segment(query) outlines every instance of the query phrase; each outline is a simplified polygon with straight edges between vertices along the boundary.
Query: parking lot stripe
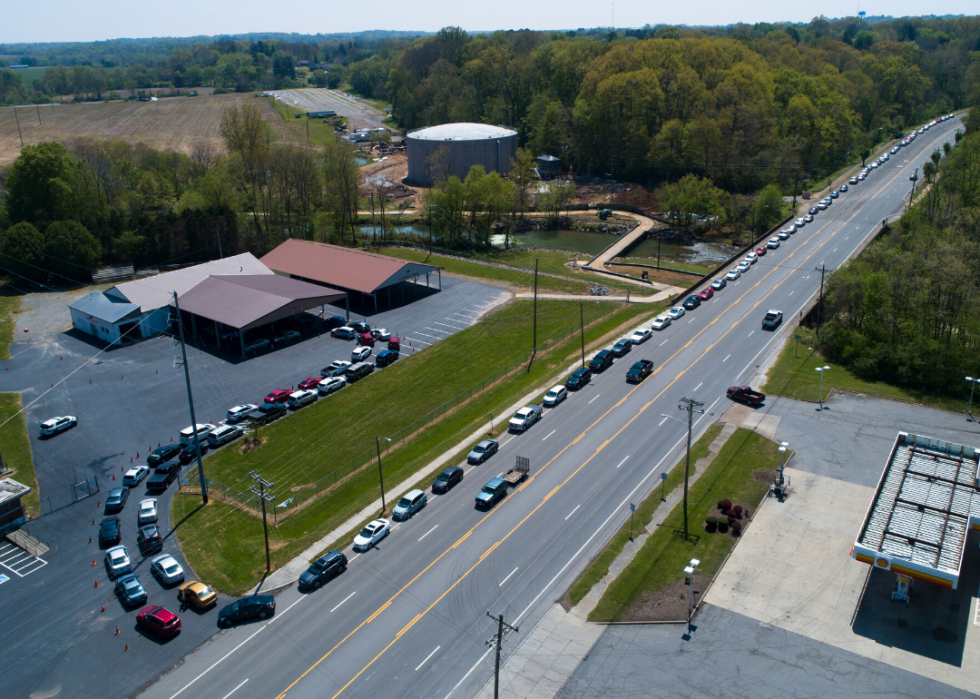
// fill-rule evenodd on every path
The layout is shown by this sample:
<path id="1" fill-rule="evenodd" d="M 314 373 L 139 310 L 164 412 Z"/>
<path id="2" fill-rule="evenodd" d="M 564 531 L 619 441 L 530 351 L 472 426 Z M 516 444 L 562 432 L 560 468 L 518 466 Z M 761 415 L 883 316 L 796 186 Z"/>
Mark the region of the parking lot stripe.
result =
<path id="1" fill-rule="evenodd" d="M 441 322 L 436 321 L 432 321 L 435 323 L 433 324 L 443 325 L 443 326 L 452 328 L 455 330 L 461 330 L 466 328 L 464 328 L 459 326 L 455 326 L 450 324 L 446 324 Z M 446 318 L 443 320 L 451 320 L 453 319 Z"/>
<path id="2" fill-rule="evenodd" d="M 426 326 L 425 329 L 430 330 L 434 332 L 438 332 L 442 333 L 446 335 L 450 335 L 453 333 L 444 330 L 431 328 L 431 327 Z"/>
<path id="3" fill-rule="evenodd" d="M 425 336 L 438 341 L 440 338 L 423 333 L 419 332 L 418 334 Z"/>
<path id="4" fill-rule="evenodd" d="M 406 341 L 423 344 L 427 346 L 431 346 L 432 343 L 429 343 L 425 342 L 413 337 L 414 338 L 405 338 Z"/>

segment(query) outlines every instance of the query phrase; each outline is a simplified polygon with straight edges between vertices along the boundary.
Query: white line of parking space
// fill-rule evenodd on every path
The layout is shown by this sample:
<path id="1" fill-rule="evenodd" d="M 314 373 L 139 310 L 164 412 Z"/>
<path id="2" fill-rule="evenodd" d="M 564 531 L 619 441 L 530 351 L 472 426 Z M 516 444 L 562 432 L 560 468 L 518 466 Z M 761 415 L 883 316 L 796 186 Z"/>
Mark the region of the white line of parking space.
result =
<path id="1" fill-rule="evenodd" d="M 475 322 L 475 318 L 462 314 L 463 313 L 454 312 L 453 315 L 461 316 L 462 317 L 468 321 L 472 321 Z M 473 323 L 469 323 L 467 324 L 471 324 Z"/>
<path id="2" fill-rule="evenodd" d="M 418 343 L 423 344 L 427 346 L 432 346 L 430 345 L 434 343 L 430 343 L 423 341 L 419 340 L 418 338 L 412 337 L 410 338 L 406 338 L 406 340 L 411 342 L 414 343 Z"/>
<path id="3" fill-rule="evenodd" d="M 433 328 L 426 326 L 425 325 L 425 329 L 435 332 L 442 333 L 446 335 L 451 335 L 452 333 L 448 331 L 440 329 Z"/>
<path id="4" fill-rule="evenodd" d="M 426 334 L 428 333 L 422 333 L 420 332 L 417 334 L 428 337 L 431 339 L 437 340 L 442 339 L 431 335 Z"/>
<path id="5" fill-rule="evenodd" d="M 32 556 L 22 549 L 10 543 L 7 543 L 0 547 L 0 565 L 22 578 L 34 572 L 47 565 L 47 561 Z"/>
<path id="6" fill-rule="evenodd" d="M 456 325 L 444 323 L 436 321 L 432 321 L 437 325 L 441 325 L 442 326 L 451 328 L 456 331 L 460 330 L 464 330 L 465 328 L 458 324 Z M 447 317 L 443 320 L 450 320 L 450 321 L 454 320 Z M 456 323 L 460 323 L 460 321 L 455 321 Z"/>

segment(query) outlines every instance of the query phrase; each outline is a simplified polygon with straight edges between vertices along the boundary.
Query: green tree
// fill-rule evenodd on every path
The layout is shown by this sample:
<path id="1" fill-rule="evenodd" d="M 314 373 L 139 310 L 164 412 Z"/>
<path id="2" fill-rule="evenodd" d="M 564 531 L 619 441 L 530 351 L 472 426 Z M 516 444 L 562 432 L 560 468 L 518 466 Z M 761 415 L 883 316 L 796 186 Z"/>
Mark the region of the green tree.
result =
<path id="1" fill-rule="evenodd" d="M 244 103 L 240 108 L 230 107 L 223 113 L 220 131 L 228 151 L 236 157 L 232 170 L 237 181 L 237 185 L 244 197 L 246 208 L 251 214 L 257 231 L 264 232 L 264 228 L 259 215 L 267 213 L 267 209 L 265 196 L 268 161 L 273 135 L 270 127 L 256 106 Z"/>
<path id="2" fill-rule="evenodd" d="M 754 215 L 756 232 L 762 233 L 778 223 L 783 217 L 783 201 L 781 191 L 777 185 L 768 185 L 761 191 L 756 199 Z"/>
<path id="3" fill-rule="evenodd" d="M 360 171 L 356 159 L 356 152 L 350 143 L 336 139 L 330 139 L 324 147 L 322 161 L 323 177 L 326 205 L 332 216 L 334 230 L 343 241 L 348 229 L 351 236 L 351 246 L 355 243 L 355 224 L 357 220 L 358 188 L 360 181 Z"/>
<path id="4" fill-rule="evenodd" d="M 96 268 L 101 254 L 100 245 L 87 229 L 75 220 L 55 221 L 48 226 L 44 234 L 44 245 L 45 267 L 59 277 L 79 281 L 89 281 L 91 273 Z"/>
<path id="5" fill-rule="evenodd" d="M 7 192 L 6 205 L 9 218 L 12 222 L 28 221 L 42 227 L 52 220 L 71 218 L 76 212 L 75 188 L 78 178 L 78 164 L 68 153 L 62 144 L 47 142 L 24 148 L 11 166 L 7 176 Z"/>
<path id="6" fill-rule="evenodd" d="M 18 277 L 25 277 L 32 280 L 39 280 L 44 277 L 44 273 L 40 268 L 44 266 L 44 260 L 43 256 L 44 242 L 40 233 L 35 226 L 25 221 L 14 225 L 5 232 L 0 240 L 0 254 L 2 254 L 2 266 Z"/>
<path id="7" fill-rule="evenodd" d="M 717 218 L 723 213 L 728 196 L 724 191 L 714 185 L 711 179 L 691 174 L 681 178 L 678 182 L 664 185 L 656 191 L 656 196 L 662 211 L 668 214 L 675 225 L 691 226 L 696 220 L 709 221 Z"/>

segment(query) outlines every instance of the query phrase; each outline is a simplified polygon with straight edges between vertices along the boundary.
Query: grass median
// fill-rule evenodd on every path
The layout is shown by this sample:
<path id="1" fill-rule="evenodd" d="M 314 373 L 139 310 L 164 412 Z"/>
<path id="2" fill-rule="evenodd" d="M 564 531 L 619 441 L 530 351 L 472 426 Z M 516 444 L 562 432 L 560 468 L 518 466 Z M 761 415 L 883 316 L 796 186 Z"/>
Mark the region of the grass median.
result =
<path id="1" fill-rule="evenodd" d="M 9 477 L 31 488 L 32 492 L 25 498 L 25 508 L 29 517 L 36 516 L 39 511 L 39 490 L 33 464 L 29 436 L 24 415 L 21 411 L 21 396 L 16 393 L 0 393 L 0 434 L 0 443 L 3 449 L 3 464 L 14 471 Z"/>
<path id="2" fill-rule="evenodd" d="M 275 484 L 276 502 L 309 494 L 308 482 L 374 445 L 374 437 L 388 435 L 454 394 L 509 363 L 530 346 L 530 302 L 516 302 L 478 325 L 460 332 L 413 357 L 401 361 L 263 430 L 266 443 L 254 452 L 240 454 L 234 444 L 205 459 L 205 470 L 210 478 L 234 480 L 235 486 L 245 491 L 251 483 L 247 474 L 254 469 Z M 176 495 L 171 515 L 183 551 L 194 570 L 216 588 L 234 595 L 257 584 L 266 566 L 260 519 L 219 501 L 196 511 L 200 498 L 189 493 Z M 427 429 L 382 456 L 387 486 L 403 481 L 439 455 L 451 449 L 487 419 L 551 378 L 580 344 L 577 334 L 545 344 L 537 360 L 455 408 Z M 342 480 L 329 491 L 275 526 L 270 512 L 270 543 L 274 568 L 280 567 L 379 497 L 377 471 L 371 464 Z M 604 302 L 593 307 L 603 314 L 586 329 L 586 342 L 593 342 L 641 315 L 654 315 L 662 306 Z M 579 314 L 578 303 L 539 302 L 539 337 L 546 337 L 575 324 Z M 390 501 L 402 494 L 389 492 Z"/>

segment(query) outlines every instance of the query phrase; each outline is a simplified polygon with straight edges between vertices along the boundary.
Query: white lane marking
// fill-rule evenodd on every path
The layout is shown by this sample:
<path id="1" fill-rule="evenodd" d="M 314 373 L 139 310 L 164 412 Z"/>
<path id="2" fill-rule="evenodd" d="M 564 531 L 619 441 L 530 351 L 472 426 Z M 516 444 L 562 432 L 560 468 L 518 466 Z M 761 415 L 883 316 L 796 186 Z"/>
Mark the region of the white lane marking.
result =
<path id="1" fill-rule="evenodd" d="M 789 296 L 791 296 L 794 292 L 795 294 L 795 290 L 794 290 L 790 292 Z"/>
<path id="2" fill-rule="evenodd" d="M 420 541 L 423 539 L 435 530 L 438 526 L 439 525 L 436 525 L 417 540 Z"/>
<path id="3" fill-rule="evenodd" d="M 434 332 L 438 332 L 446 335 L 450 335 L 453 333 L 439 329 L 435 329 L 428 326 L 425 326 L 425 328 Z"/>
<path id="4" fill-rule="evenodd" d="M 509 439 L 504 442 L 503 441 L 500 445 L 501 448 L 507 444 L 515 438 L 518 435 L 515 434 L 511 435 Z"/>
<path id="5" fill-rule="evenodd" d="M 666 415 L 663 420 L 660 422 L 658 426 L 661 426 L 669 419 Z"/>
<path id="6" fill-rule="evenodd" d="M 268 625 L 264 625 L 221 658 L 218 660 L 190 682 L 170 697 L 170 699 L 174 699 L 195 683 L 222 662 L 262 631 Z"/>
<path id="7" fill-rule="evenodd" d="M 703 385 L 703 381 L 702 383 L 699 383 L 697 387 L 695 387 L 694 391 L 696 391 Z"/>
<path id="8" fill-rule="evenodd" d="M 665 339 L 661 344 L 660 342 L 660 346 L 662 346 L 669 340 Z"/>
<path id="9" fill-rule="evenodd" d="M 618 469 L 621 466 L 628 460 L 629 456 L 628 454 L 617 466 L 616 468 Z"/>
<path id="10" fill-rule="evenodd" d="M 566 521 L 579 509 L 580 505 L 576 505 L 576 507 L 566 516 L 565 521 Z"/>
<path id="11" fill-rule="evenodd" d="M 839 249 L 837 248 L 835 248 L 833 251 L 834 252 L 835 252 Z"/>
<path id="12" fill-rule="evenodd" d="M 730 353 L 724 360 L 723 358 L 723 363 L 727 361 L 728 357 L 729 359 L 731 355 Z"/>
<path id="13" fill-rule="evenodd" d="M 752 335 L 756 331 L 752 330 L 747 337 L 751 337 Z"/>
<path id="14" fill-rule="evenodd" d="M 427 661 L 442 647 L 438 646 L 414 669 L 417 671 L 424 666 Z"/>
<path id="15" fill-rule="evenodd" d="M 353 592 L 332 609 L 331 608 L 330 613 L 332 613 L 338 609 L 347 601 L 356 594 L 356 590 L 355 592 Z"/>
<path id="16" fill-rule="evenodd" d="M 223 699 L 227 699 L 239 689 L 246 683 L 248 682 L 248 678 L 247 678 L 227 694 L 223 697 Z"/>
<path id="17" fill-rule="evenodd" d="M 544 441 L 546 440 L 555 433 L 556 430 L 553 430 L 553 431 L 543 438 L 542 441 Z"/>
<path id="18" fill-rule="evenodd" d="M 502 586 L 513 574 L 517 572 L 518 568 L 516 566 L 515 569 L 507 576 L 504 579 L 498 586 L 498 587 L 502 587 Z"/>
<path id="19" fill-rule="evenodd" d="M 588 402 L 590 404 L 599 397 L 600 397 L 601 394 L 597 394 L 595 397 Z"/>
<path id="20" fill-rule="evenodd" d="M 688 323 L 694 322 L 696 319 L 695 317 L 691 317 L 690 319 L 689 317 Z"/>
<path id="21" fill-rule="evenodd" d="M 712 303 L 716 303 L 719 299 L 717 298 L 713 300 Z"/>
<path id="22" fill-rule="evenodd" d="M 270 624 L 279 619 L 293 607 L 301 601 L 307 597 L 301 596 L 288 607 L 284 610 L 280 612 L 272 619 L 267 623 Z"/>
<path id="23" fill-rule="evenodd" d="M 475 464 L 474 466 L 472 466 L 464 472 L 464 476 L 467 472 L 468 473 L 476 468 Z"/>
<path id="24" fill-rule="evenodd" d="M 468 678 L 489 655 L 492 649 L 490 647 L 483 655 L 470 669 L 445 697 L 445 699 L 448 699 L 458 687 L 464 683 Z"/>

